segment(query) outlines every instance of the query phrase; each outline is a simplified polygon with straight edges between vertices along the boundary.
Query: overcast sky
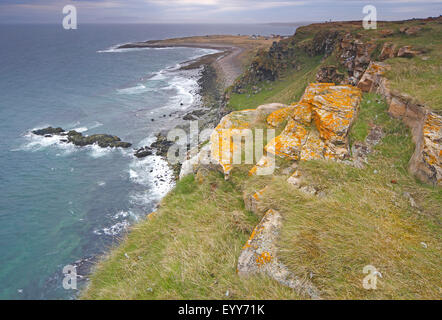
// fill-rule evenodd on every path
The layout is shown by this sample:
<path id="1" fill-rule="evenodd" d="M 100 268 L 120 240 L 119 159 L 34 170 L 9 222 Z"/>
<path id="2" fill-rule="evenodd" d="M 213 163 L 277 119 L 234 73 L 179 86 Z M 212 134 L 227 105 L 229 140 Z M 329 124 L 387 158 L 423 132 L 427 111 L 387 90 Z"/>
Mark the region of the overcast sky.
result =
<path id="1" fill-rule="evenodd" d="M 78 10 L 78 23 L 123 23 L 127 22 L 138 23 L 257 23 L 280 22 L 296 22 L 334 20 L 361 20 L 364 15 L 362 11 L 363 6 L 369 4 L 376 5 L 379 20 L 396 20 L 417 17 L 437 16 L 442 14 L 442 0 L 373 0 L 369 1 L 347 0 L 255 0 L 69 0 L 0 0 L 0 22 L 7 23 L 31 23 L 35 22 L 44 23 L 58 23 L 63 19 L 62 8 L 68 4 L 74 4 Z"/>

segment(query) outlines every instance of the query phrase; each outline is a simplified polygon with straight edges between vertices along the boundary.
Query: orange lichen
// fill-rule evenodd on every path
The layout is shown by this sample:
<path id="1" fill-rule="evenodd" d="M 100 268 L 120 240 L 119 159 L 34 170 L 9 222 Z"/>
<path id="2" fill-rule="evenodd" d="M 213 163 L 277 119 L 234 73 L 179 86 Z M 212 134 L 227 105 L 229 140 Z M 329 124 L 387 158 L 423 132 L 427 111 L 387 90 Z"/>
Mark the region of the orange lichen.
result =
<path id="1" fill-rule="evenodd" d="M 257 255 L 256 258 L 256 262 L 260 267 L 266 264 L 267 263 L 271 262 L 273 258 L 271 254 L 268 252 L 262 252 L 261 255 Z"/>
<path id="2" fill-rule="evenodd" d="M 255 109 L 248 109 L 240 111 L 233 112 L 223 118 L 215 129 L 210 138 L 211 146 L 211 158 L 221 165 L 225 174 L 228 175 L 233 167 L 233 154 L 240 146 L 232 141 L 234 136 L 244 136 L 248 133 L 252 123 L 255 119 L 257 114 Z"/>
<path id="3" fill-rule="evenodd" d="M 276 127 L 283 123 L 290 116 L 294 109 L 294 107 L 285 107 L 287 108 L 282 108 L 275 111 L 270 114 L 267 118 L 267 123 L 272 126 Z"/>
<path id="4" fill-rule="evenodd" d="M 312 83 L 307 87 L 301 100 L 298 104 L 293 105 L 293 112 L 283 132 L 267 144 L 265 148 L 266 151 L 282 157 L 288 157 L 295 160 L 306 160 L 326 158 L 329 159 L 340 159 L 348 153 L 348 148 L 347 135 L 353 121 L 354 121 L 362 95 L 361 91 L 357 88 L 349 85 L 343 86 L 337 86 L 332 83 Z M 314 119 L 315 131 L 319 133 L 319 138 L 316 133 L 313 135 L 304 127 L 310 124 Z M 335 147 L 334 144 L 346 147 Z"/>

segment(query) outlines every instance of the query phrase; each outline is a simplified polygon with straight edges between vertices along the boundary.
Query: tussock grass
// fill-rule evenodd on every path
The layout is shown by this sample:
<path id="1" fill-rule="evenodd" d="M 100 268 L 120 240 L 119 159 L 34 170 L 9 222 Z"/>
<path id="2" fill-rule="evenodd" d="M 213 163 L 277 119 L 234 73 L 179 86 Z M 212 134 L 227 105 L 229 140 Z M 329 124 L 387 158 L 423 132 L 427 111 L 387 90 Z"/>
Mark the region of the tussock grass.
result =
<path id="1" fill-rule="evenodd" d="M 307 277 L 313 275 L 312 281 L 322 293 L 324 298 L 337 299 L 439 299 L 441 295 L 441 208 L 442 191 L 419 183 L 407 173 L 407 165 L 414 148 L 409 132 L 400 122 L 378 113 L 385 103 L 376 103 L 381 99 L 373 95 L 365 95 L 359 121 L 383 125 L 387 134 L 370 159 L 369 165 L 362 170 L 334 162 L 314 161 L 300 163 L 300 170 L 306 175 L 308 184 L 325 191 L 326 196 L 322 198 L 306 195 L 286 183 L 286 177 L 281 177 L 272 183 L 265 198 L 266 204 L 282 212 L 285 219 L 279 244 L 282 261 L 296 274 Z M 378 279 L 378 290 L 365 290 L 362 286 L 363 275 L 362 270 L 365 265 L 374 265 L 384 277 Z M 355 138 L 365 138 L 360 125 L 357 122 L 351 135 Z M 419 208 L 413 208 L 404 193 L 409 191 Z"/>
<path id="2" fill-rule="evenodd" d="M 83 294 L 82 299 L 297 299 L 296 294 L 291 290 L 282 286 L 268 278 L 260 276 L 243 279 L 236 275 L 237 260 L 241 249 L 255 226 L 258 222 L 258 218 L 244 210 L 241 194 L 217 172 L 207 172 L 207 176 L 196 178 L 191 174 L 178 183 L 177 187 L 163 200 L 155 218 L 143 221 L 134 226 L 127 237 L 120 246 L 111 251 L 108 257 L 98 264 L 89 287 Z"/>

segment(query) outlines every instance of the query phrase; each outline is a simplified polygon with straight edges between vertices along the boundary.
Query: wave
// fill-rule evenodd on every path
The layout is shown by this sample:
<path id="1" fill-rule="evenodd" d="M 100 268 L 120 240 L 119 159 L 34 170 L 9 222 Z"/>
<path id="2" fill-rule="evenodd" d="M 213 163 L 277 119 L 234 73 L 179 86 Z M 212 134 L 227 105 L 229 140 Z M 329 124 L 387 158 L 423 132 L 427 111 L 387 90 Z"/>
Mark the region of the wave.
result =
<path id="1" fill-rule="evenodd" d="M 42 136 L 34 134 L 33 131 L 47 127 L 49 125 L 31 129 L 22 135 L 26 141 L 20 147 L 10 150 L 14 152 L 19 151 L 36 152 L 52 148 L 63 152 L 57 153 L 56 156 L 66 156 L 78 151 L 83 150 L 87 152 L 93 158 L 100 158 L 114 152 L 119 151 L 123 153 L 128 151 L 118 148 L 103 148 L 95 144 L 82 147 L 75 146 L 74 144 L 66 142 L 66 136 L 55 135 L 49 136 Z M 66 132 L 70 130 L 75 130 L 82 133 L 87 131 L 90 129 L 102 126 L 102 123 L 97 121 L 89 128 L 86 126 L 68 129 Z M 76 123 L 77 126 L 80 123 Z"/>
<path id="2" fill-rule="evenodd" d="M 131 198 L 134 204 L 139 205 L 149 204 L 160 199 L 172 189 L 174 185 L 173 173 L 170 168 L 167 162 L 160 156 L 153 155 L 141 160 L 139 159 L 134 159 L 130 164 L 128 172 L 131 181 L 142 186 L 147 187 L 146 191 L 136 192 L 131 195 Z"/>
<path id="3" fill-rule="evenodd" d="M 155 48 L 152 48 L 147 47 L 141 48 L 118 48 L 122 45 L 120 44 L 121 45 L 116 45 L 104 50 L 98 50 L 97 53 L 119 53 L 132 52 L 136 51 L 151 50 Z"/>
<path id="4" fill-rule="evenodd" d="M 147 88 L 145 85 L 141 84 L 137 84 L 136 86 L 127 88 L 120 89 L 116 89 L 119 94 L 127 94 L 131 95 L 138 94 L 148 91 L 152 91 L 155 89 Z"/>

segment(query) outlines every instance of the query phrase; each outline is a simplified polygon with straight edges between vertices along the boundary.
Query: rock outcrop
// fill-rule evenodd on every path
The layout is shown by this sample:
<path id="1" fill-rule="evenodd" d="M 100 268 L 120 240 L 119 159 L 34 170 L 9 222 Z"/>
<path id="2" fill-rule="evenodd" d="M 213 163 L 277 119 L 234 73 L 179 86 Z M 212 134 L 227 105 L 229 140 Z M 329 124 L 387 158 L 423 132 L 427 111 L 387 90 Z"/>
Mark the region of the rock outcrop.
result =
<path id="1" fill-rule="evenodd" d="M 300 294 L 306 295 L 313 299 L 320 299 L 319 291 L 313 285 L 310 281 L 298 278 L 277 258 L 277 248 L 276 244 L 282 223 L 282 215 L 277 211 L 270 209 L 266 213 L 259 224 L 256 226 L 247 242 L 244 246 L 239 257 L 237 271 L 240 276 L 247 276 L 259 273 L 264 273 L 271 277 L 282 284 L 291 288 Z"/>
<path id="2" fill-rule="evenodd" d="M 339 84 L 344 81 L 345 76 L 343 73 L 339 72 L 338 68 L 332 65 L 330 66 L 323 67 L 317 72 L 316 77 L 316 82 L 331 83 L 335 83 Z"/>
<path id="3" fill-rule="evenodd" d="M 379 60 L 383 61 L 384 60 L 395 57 L 396 53 L 396 45 L 393 43 L 387 42 L 383 44 L 383 47 L 379 57 Z"/>
<path id="4" fill-rule="evenodd" d="M 223 117 L 220 122 L 211 134 L 208 144 L 201 148 L 200 152 L 183 162 L 180 174 L 180 179 L 188 174 L 197 172 L 199 166 L 204 166 L 221 171 L 227 180 L 233 167 L 233 158 L 241 145 L 239 141 L 242 139 L 252 139 L 254 138 L 251 130 L 257 122 L 265 118 L 271 113 L 288 107 L 286 105 L 278 103 L 272 103 L 259 106 L 255 109 L 250 109 L 232 112 Z M 248 145 L 253 146 L 253 144 Z"/>
<path id="5" fill-rule="evenodd" d="M 265 150 L 270 153 L 295 160 L 329 159 L 342 160 L 349 155 L 348 142 L 348 133 L 350 128 L 356 117 L 361 99 L 361 93 L 359 89 L 349 85 L 337 86 L 332 83 L 314 83 L 307 87 L 304 94 L 299 103 L 293 106 L 293 111 L 283 132 L 266 145 Z M 268 118 L 273 119 L 276 118 L 272 113 Z"/>
<path id="6" fill-rule="evenodd" d="M 338 53 L 338 58 L 341 65 L 345 67 L 349 75 L 348 84 L 356 85 L 368 66 L 371 61 L 371 56 L 377 45 L 373 42 L 369 42 L 365 43 L 361 40 L 357 39 L 350 33 L 347 33 L 343 38 L 340 44 L 340 50 Z"/>
<path id="7" fill-rule="evenodd" d="M 103 148 L 112 147 L 129 148 L 132 144 L 127 142 L 123 142 L 119 137 L 106 134 L 96 134 L 89 136 L 83 136 L 83 134 L 78 132 L 74 130 L 67 132 L 60 127 L 56 128 L 49 127 L 47 128 L 32 131 L 33 134 L 40 135 L 45 137 L 54 135 L 65 136 L 66 138 L 64 141 L 68 143 L 71 143 L 77 146 L 97 145 Z"/>
<path id="8" fill-rule="evenodd" d="M 409 164 L 409 169 L 411 173 L 424 182 L 442 186 L 442 116 L 433 112 L 423 105 L 414 101 L 410 96 L 390 89 L 389 83 L 384 75 L 390 66 L 380 62 L 372 62 L 365 73 L 358 85 L 360 89 L 366 92 L 374 92 L 384 96 L 389 106 L 389 114 L 394 117 L 402 120 L 405 124 L 411 128 L 413 138 L 416 148 Z"/>

